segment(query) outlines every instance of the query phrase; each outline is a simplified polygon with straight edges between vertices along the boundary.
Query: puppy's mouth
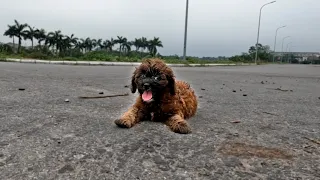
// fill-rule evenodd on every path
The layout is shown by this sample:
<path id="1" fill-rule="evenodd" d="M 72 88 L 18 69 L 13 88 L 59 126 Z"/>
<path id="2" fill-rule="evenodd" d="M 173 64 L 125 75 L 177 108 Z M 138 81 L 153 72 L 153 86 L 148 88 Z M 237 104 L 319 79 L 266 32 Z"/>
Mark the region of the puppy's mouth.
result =
<path id="1" fill-rule="evenodd" d="M 143 92 L 142 97 L 143 101 L 148 102 L 154 101 L 153 100 L 153 95 L 151 90 L 147 90 Z"/>

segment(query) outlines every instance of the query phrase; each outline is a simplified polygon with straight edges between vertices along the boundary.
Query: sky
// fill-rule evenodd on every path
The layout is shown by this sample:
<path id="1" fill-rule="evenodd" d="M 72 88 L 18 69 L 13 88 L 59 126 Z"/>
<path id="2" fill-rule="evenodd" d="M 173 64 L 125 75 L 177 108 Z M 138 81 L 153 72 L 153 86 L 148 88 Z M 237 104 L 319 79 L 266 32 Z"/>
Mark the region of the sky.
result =
<path id="1" fill-rule="evenodd" d="M 43 28 L 47 31 L 61 30 L 63 34 L 68 35 L 74 34 L 81 39 L 86 37 L 107 39 L 123 36 L 131 40 L 144 36 L 148 38 L 159 37 L 164 47 L 157 50 L 163 55 L 183 55 L 183 50 L 186 0 L 79 0 L 6 0 L 0 3 L 0 42 L 13 42 L 10 38 L 2 36 L 8 24 L 13 24 L 15 19 L 22 23 L 26 23 L 37 28 Z M 273 0 L 189 0 L 189 8 L 187 42 L 187 56 L 230 56 L 247 52 L 250 46 L 254 45 L 257 40 L 259 13 L 261 6 Z M 284 40 L 284 51 L 288 43 L 292 42 L 289 46 L 291 51 L 320 52 L 320 15 L 319 10 L 320 0 L 277 0 L 276 2 L 266 6 L 262 10 L 259 43 L 270 46 L 273 51 L 276 28 L 286 25 L 286 27 L 279 29 L 277 37 L 276 51 L 281 51 L 283 37 L 291 36 Z M 28 45 L 32 43 L 23 41 L 23 45 Z"/>

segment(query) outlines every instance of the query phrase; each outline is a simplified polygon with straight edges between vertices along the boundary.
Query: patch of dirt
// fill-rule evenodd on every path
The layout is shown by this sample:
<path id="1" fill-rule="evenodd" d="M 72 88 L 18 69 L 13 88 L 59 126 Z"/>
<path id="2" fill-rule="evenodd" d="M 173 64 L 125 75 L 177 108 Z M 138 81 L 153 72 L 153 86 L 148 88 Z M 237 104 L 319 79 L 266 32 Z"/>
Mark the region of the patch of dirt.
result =
<path id="1" fill-rule="evenodd" d="M 273 159 L 292 159 L 293 157 L 294 156 L 290 154 L 283 150 L 278 149 L 276 148 L 272 148 L 255 145 L 249 145 L 244 143 L 234 142 L 228 142 L 224 144 L 223 144 L 218 151 L 220 153 L 225 155 L 229 155 L 245 157 L 255 157 Z"/>

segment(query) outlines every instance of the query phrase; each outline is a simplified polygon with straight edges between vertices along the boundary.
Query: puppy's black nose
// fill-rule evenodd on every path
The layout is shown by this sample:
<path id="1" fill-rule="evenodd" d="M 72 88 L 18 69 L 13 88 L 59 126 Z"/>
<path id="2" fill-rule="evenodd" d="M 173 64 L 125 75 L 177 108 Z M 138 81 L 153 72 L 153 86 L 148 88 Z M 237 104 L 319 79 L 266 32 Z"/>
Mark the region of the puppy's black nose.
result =
<path id="1" fill-rule="evenodd" d="M 144 83 L 144 85 L 143 85 L 145 89 L 146 89 L 150 88 L 150 84 L 148 83 Z"/>

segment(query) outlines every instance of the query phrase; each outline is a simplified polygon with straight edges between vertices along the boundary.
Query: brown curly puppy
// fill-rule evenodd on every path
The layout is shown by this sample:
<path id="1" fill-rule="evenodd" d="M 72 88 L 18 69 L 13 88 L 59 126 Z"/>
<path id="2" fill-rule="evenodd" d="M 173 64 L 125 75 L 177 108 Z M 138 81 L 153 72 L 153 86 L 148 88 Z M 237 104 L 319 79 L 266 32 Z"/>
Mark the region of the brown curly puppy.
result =
<path id="1" fill-rule="evenodd" d="M 139 96 L 134 104 L 129 109 L 129 110 L 122 115 L 120 119 L 115 120 L 115 122 L 119 127 L 130 128 L 139 122 L 144 120 L 148 120 L 164 122 L 173 132 L 180 133 L 191 133 L 191 129 L 185 119 L 187 119 L 195 115 L 198 104 L 196 95 L 188 83 L 175 80 L 173 70 L 160 59 L 147 59 L 141 63 L 141 65 L 133 72 L 131 83 L 131 92 L 135 93 L 138 88 Z"/>

